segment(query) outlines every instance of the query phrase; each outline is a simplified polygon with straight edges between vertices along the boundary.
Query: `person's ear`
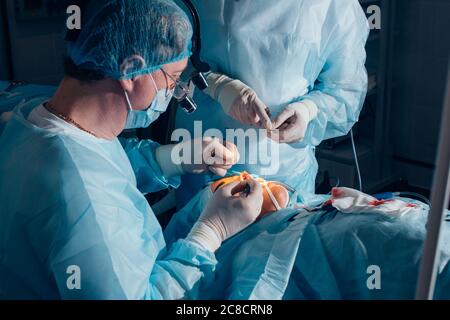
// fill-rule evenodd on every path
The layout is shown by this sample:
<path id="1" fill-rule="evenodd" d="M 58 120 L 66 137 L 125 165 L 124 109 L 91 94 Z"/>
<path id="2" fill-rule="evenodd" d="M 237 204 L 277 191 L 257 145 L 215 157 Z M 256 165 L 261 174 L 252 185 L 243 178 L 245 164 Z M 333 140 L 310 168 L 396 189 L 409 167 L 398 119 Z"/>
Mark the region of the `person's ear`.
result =
<path id="1" fill-rule="evenodd" d="M 120 80 L 122 87 L 122 88 L 128 92 L 129 92 L 133 91 L 134 87 L 135 77 L 128 79 L 127 80 L 127 76 L 145 68 L 146 64 L 144 58 L 139 55 L 133 55 L 124 60 L 124 61 L 120 67 L 122 76 L 126 79 Z"/>
<path id="2" fill-rule="evenodd" d="M 134 89 L 134 78 L 130 79 L 127 79 L 119 80 L 120 83 L 122 88 L 128 93 L 132 92 Z"/>

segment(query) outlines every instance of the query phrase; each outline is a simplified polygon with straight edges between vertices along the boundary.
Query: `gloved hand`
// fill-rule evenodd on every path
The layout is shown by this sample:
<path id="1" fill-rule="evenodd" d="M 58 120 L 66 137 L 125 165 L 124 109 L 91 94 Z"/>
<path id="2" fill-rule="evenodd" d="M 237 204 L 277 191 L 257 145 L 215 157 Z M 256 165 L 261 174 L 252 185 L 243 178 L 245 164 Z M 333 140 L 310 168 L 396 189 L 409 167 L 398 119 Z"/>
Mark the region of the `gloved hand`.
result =
<path id="1" fill-rule="evenodd" d="M 156 159 L 162 170 L 165 177 L 170 177 L 177 176 L 189 173 L 198 174 L 202 174 L 210 171 L 219 176 L 225 176 L 228 170 L 239 161 L 239 153 L 237 148 L 233 143 L 226 141 L 222 144 L 218 138 L 207 137 L 188 141 L 174 145 L 161 146 L 156 151 Z"/>
<path id="2" fill-rule="evenodd" d="M 280 143 L 290 143 L 301 142 L 305 137 L 309 123 L 317 117 L 318 109 L 315 103 L 309 100 L 305 100 L 301 102 L 291 104 L 284 109 L 276 118 L 273 123 L 275 131 L 269 131 L 267 136 Z"/>
<path id="3" fill-rule="evenodd" d="M 258 98 L 255 92 L 241 81 L 232 79 L 224 75 L 216 73 L 210 73 L 207 77 L 209 87 L 204 91 L 210 96 L 221 104 L 226 114 L 243 124 L 255 126 L 269 130 L 272 130 L 272 123 L 270 117 L 270 112 L 266 105 Z"/>
<path id="4" fill-rule="evenodd" d="M 263 190 L 261 184 L 250 178 L 245 181 L 232 183 L 223 187 L 215 193 L 191 231 L 186 240 L 193 242 L 207 250 L 214 252 L 219 248 L 222 242 L 235 235 L 246 228 L 254 222 L 260 214 L 263 203 Z"/>

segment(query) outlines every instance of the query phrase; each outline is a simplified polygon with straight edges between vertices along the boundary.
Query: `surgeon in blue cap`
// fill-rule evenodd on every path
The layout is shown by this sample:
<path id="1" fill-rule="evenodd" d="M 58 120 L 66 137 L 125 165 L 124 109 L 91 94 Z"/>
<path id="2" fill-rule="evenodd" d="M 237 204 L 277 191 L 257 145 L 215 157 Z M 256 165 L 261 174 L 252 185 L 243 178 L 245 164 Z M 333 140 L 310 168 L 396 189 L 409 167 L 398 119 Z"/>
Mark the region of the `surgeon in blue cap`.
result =
<path id="1" fill-rule="evenodd" d="M 324 140 L 348 134 L 353 125 L 357 122 L 366 96 L 368 79 L 365 67 L 366 52 L 365 47 L 370 27 L 358 0 L 287 0 L 281 1 L 263 0 L 213 1 L 193 0 L 201 21 L 203 59 L 211 64 L 213 72 L 208 75 L 209 88 L 204 92 L 196 92 L 197 112 L 190 117 L 178 111 L 177 118 L 177 128 L 187 128 L 193 134 L 195 121 L 201 121 L 204 132 L 215 127 L 224 133 L 229 129 L 242 129 L 261 128 L 268 131 L 268 135 L 261 135 L 257 143 L 258 161 L 249 161 L 256 156 L 249 153 L 246 146 L 238 146 L 242 158 L 234 171 L 247 171 L 270 180 L 283 181 L 298 190 L 302 201 L 307 201 L 314 193 L 318 166 L 315 156 L 315 148 Z M 178 194 L 179 201 L 186 202 L 206 183 L 203 177 L 185 176 Z M 264 151 L 271 138 L 279 144 L 279 157 L 272 157 L 271 170 L 265 162 Z"/>
<path id="2" fill-rule="evenodd" d="M 69 45 L 65 76 L 54 96 L 50 100 L 36 99 L 18 105 L 0 140 L 0 297 L 8 299 L 182 299 L 195 298 L 203 284 L 211 280 L 216 265 L 215 252 L 223 241 L 239 232 L 255 221 L 262 207 L 262 189 L 254 180 L 229 185 L 216 194 L 209 203 L 187 237 L 167 247 L 159 224 L 143 194 L 179 185 L 179 176 L 186 173 L 212 173 L 223 175 L 238 161 L 239 155 L 234 145 L 206 137 L 169 146 L 161 146 L 151 141 L 132 139 L 120 141 L 118 137 L 124 129 L 147 127 L 165 111 L 177 84 L 176 80 L 186 67 L 190 52 L 192 32 L 190 22 L 182 10 L 169 0 L 95 0 L 83 12 L 83 26 L 77 39 Z M 183 155 L 190 151 L 200 162 L 191 162 Z"/>

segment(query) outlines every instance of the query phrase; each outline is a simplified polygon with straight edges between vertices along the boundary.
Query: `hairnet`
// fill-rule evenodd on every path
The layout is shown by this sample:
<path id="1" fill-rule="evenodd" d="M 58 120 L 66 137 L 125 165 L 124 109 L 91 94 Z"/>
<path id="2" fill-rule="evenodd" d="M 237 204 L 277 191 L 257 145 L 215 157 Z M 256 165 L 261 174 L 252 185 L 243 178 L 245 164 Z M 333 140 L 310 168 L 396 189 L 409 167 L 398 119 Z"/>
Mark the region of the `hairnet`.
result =
<path id="1" fill-rule="evenodd" d="M 69 44 L 68 55 L 75 65 L 84 69 L 98 72 L 114 79 L 128 79 L 140 75 L 152 73 L 166 64 L 172 63 L 189 57 L 191 53 L 192 28 L 189 19 L 181 9 L 173 2 L 169 0 L 96 0 L 90 2 L 82 12 L 82 25 L 80 33 L 76 41 Z"/>

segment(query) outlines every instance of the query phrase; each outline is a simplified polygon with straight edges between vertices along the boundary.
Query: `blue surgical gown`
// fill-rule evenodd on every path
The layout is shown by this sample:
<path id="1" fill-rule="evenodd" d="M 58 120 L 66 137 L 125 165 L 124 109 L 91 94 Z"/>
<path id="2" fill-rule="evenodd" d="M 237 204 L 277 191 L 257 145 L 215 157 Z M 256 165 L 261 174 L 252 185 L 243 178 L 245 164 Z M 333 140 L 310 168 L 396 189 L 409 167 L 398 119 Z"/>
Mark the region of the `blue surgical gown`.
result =
<path id="1" fill-rule="evenodd" d="M 319 109 L 318 117 L 310 123 L 304 142 L 280 145 L 279 157 L 273 157 L 272 168 L 266 162 L 267 137 L 261 136 L 258 141 L 258 161 L 250 165 L 248 148 L 241 146 L 242 164 L 235 167 L 238 172 L 244 170 L 268 179 L 285 182 L 303 193 L 303 200 L 314 193 L 318 165 L 314 155 L 315 147 L 326 139 L 346 135 L 358 119 L 367 90 L 368 79 L 365 64 L 366 55 L 365 46 L 369 31 L 367 18 L 357 0 L 288 0 L 279 1 L 265 0 L 241 0 L 237 1 L 219 0 L 210 1 L 192 0 L 200 15 L 202 30 L 203 59 L 212 65 L 213 70 L 242 81 L 254 90 L 275 116 L 289 104 L 307 99 L 313 101 Z M 197 92 L 195 98 L 199 107 L 197 112 L 190 116 L 178 111 L 176 127 L 187 129 L 194 135 L 194 121 L 202 121 L 203 131 L 213 128 L 221 130 L 224 137 L 226 129 L 247 128 L 226 115 L 218 103 L 202 92 Z M 177 193 L 180 205 L 186 203 L 206 184 L 205 178 L 196 176 L 185 176 L 182 181 L 182 186 Z"/>
<path id="2" fill-rule="evenodd" d="M 210 279 L 216 264 L 215 255 L 182 239 L 167 248 L 158 222 L 143 194 L 179 184 L 179 179 L 166 180 L 153 156 L 157 144 L 150 141 L 127 140 L 121 144 L 118 139 L 111 141 L 97 139 L 85 133 L 68 134 L 63 130 L 57 131 L 41 129 L 26 120 L 31 111 L 43 101 L 33 100 L 17 107 L 0 140 L 0 297 L 8 299 L 184 299 L 195 298 L 201 285 Z M 74 279 L 78 279 L 81 287 L 73 287 Z"/>

